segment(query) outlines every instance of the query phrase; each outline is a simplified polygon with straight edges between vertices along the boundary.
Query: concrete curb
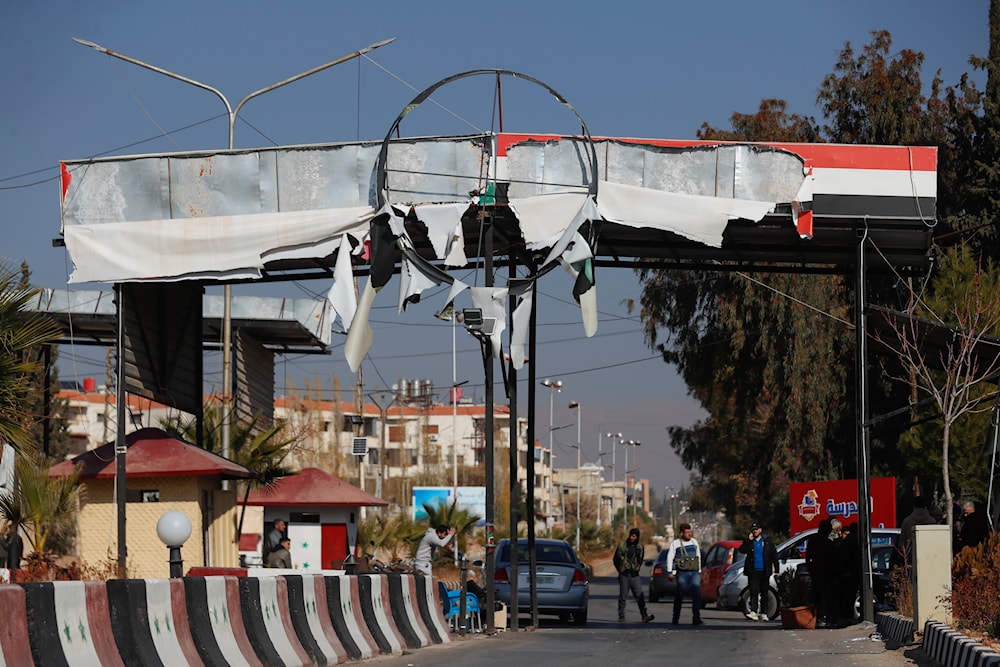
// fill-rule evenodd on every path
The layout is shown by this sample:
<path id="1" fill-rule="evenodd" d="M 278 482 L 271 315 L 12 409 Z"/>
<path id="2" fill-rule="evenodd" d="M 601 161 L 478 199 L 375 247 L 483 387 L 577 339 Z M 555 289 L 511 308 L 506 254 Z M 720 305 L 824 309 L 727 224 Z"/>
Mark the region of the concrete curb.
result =
<path id="1" fill-rule="evenodd" d="M 914 639 L 914 624 L 912 619 L 907 617 L 902 616 L 894 612 L 876 612 L 876 621 L 879 632 L 883 635 L 883 638 L 890 639 L 899 644 L 904 645 L 913 643 Z"/>
<path id="2" fill-rule="evenodd" d="M 928 621 L 924 626 L 923 649 L 926 654 L 944 667 L 961 667 L 972 666 L 977 667 L 1000 666 L 1000 654 L 984 645 L 940 622 Z"/>

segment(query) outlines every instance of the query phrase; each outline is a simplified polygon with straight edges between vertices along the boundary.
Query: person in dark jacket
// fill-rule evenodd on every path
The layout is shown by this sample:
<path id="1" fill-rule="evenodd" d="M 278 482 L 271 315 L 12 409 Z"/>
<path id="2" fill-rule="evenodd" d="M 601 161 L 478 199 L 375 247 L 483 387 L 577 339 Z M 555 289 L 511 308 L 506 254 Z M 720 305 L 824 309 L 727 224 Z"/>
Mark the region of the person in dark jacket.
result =
<path id="1" fill-rule="evenodd" d="M 986 539 L 990 531 L 989 521 L 982 503 L 969 501 L 964 503 L 963 508 L 962 522 L 959 531 L 959 550 L 968 547 L 975 548 Z"/>
<path id="2" fill-rule="evenodd" d="M 7 567 L 11 570 L 15 570 L 20 568 L 20 563 L 23 553 L 23 541 L 19 534 L 15 525 L 8 523 L 0 536 L 0 543 L 7 552 Z"/>
<path id="3" fill-rule="evenodd" d="M 763 534 L 762 528 L 756 522 L 751 525 L 748 537 L 744 539 L 739 549 L 740 552 L 746 554 L 744 569 L 749 585 L 749 617 L 753 620 L 768 620 L 766 600 L 769 579 L 771 574 L 778 574 L 779 568 L 776 548 L 771 538 Z"/>
<path id="4" fill-rule="evenodd" d="M 290 539 L 287 537 L 282 537 L 279 542 L 278 548 L 274 550 L 268 555 L 267 566 L 273 568 L 292 569 L 292 564 L 290 554 Z"/>
<path id="5" fill-rule="evenodd" d="M 862 576 L 861 565 L 862 558 L 859 537 L 859 527 L 856 521 L 843 528 L 837 554 L 838 586 L 838 603 L 836 619 L 839 625 L 846 626 L 854 623 L 855 602 L 859 597 Z"/>
<path id="6" fill-rule="evenodd" d="M 810 537 L 807 543 L 806 561 L 811 579 L 817 612 L 817 627 L 829 627 L 836 620 L 837 564 L 837 555 L 840 524 L 839 520 L 823 519 L 819 525 L 817 533 Z"/>
<path id="7" fill-rule="evenodd" d="M 637 603 L 643 622 L 646 623 L 653 620 L 653 615 L 648 614 L 644 597 L 639 573 L 644 561 L 644 548 L 640 540 L 640 531 L 636 528 L 632 528 L 626 541 L 619 544 L 613 557 L 613 564 L 618 572 L 619 586 L 618 609 L 618 622 L 625 622 L 625 611 L 627 595 L 631 592 Z"/>

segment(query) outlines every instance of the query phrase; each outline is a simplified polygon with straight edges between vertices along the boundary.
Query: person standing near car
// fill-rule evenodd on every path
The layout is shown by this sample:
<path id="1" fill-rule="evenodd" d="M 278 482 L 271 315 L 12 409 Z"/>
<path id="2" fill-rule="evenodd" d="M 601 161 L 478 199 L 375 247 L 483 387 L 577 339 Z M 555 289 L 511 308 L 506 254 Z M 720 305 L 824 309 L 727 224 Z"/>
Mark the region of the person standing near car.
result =
<path id="1" fill-rule="evenodd" d="M 622 623 L 626 621 L 625 612 L 627 596 L 630 590 L 640 610 L 643 623 L 647 623 L 653 620 L 654 615 L 648 614 L 642 588 L 639 573 L 644 560 L 644 547 L 640 541 L 640 532 L 638 528 L 632 528 L 626 540 L 618 545 L 613 558 L 613 563 L 618 573 L 619 586 L 618 607 L 618 622 Z"/>
<path id="2" fill-rule="evenodd" d="M 456 528 L 440 525 L 435 528 L 428 528 L 418 546 L 414 558 L 414 569 L 428 576 L 432 576 L 432 565 L 435 549 L 447 545 L 456 532 Z"/>
<path id="3" fill-rule="evenodd" d="M 763 534 L 762 529 L 755 521 L 751 526 L 748 536 L 741 544 L 739 551 L 746 555 L 744 567 L 744 572 L 748 579 L 749 589 L 748 617 L 753 620 L 768 620 L 767 603 L 767 593 L 771 574 L 778 574 L 779 568 L 776 548 L 771 538 Z"/>
<path id="4" fill-rule="evenodd" d="M 705 624 L 700 616 L 701 604 L 701 551 L 698 541 L 694 539 L 691 524 L 683 523 L 679 525 L 680 536 L 670 543 L 666 564 L 668 572 L 668 579 L 677 581 L 677 591 L 674 598 L 672 624 L 678 625 L 684 596 L 688 594 L 692 600 L 693 625 L 700 625 Z"/>

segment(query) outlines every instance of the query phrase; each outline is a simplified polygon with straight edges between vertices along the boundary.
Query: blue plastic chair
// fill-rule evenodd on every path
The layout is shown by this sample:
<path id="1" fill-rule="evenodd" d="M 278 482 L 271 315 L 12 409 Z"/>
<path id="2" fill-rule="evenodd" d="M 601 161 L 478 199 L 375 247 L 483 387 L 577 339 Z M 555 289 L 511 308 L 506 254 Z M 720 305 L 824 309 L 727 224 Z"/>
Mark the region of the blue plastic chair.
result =
<path id="1" fill-rule="evenodd" d="M 443 582 L 438 581 L 438 590 L 442 603 L 444 615 L 453 631 L 457 631 L 461 609 L 461 590 L 448 589 Z M 466 622 L 468 627 L 475 632 L 482 632 L 479 600 L 474 594 L 466 592 Z"/>

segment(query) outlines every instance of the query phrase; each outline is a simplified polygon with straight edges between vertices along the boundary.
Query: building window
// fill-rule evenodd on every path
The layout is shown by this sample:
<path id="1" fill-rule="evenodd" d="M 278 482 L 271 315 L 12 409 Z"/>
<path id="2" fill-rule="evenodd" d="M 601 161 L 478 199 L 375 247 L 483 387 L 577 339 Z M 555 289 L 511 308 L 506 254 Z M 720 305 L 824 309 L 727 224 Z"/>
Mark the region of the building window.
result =
<path id="1" fill-rule="evenodd" d="M 158 489 L 130 489 L 126 491 L 126 502 L 137 503 L 149 503 L 160 502 L 160 493 Z"/>

